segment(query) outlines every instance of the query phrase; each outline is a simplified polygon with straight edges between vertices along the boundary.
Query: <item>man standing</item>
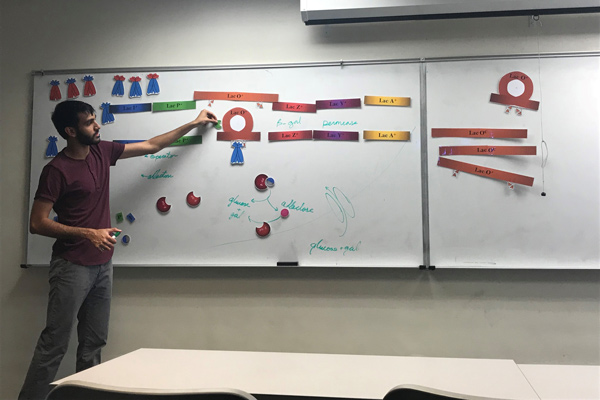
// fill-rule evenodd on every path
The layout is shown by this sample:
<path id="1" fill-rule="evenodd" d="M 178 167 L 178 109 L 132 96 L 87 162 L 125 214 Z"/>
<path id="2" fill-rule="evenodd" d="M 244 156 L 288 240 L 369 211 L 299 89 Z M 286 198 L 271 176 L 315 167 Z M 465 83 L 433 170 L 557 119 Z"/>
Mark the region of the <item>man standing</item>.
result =
<path id="1" fill-rule="evenodd" d="M 29 369 L 18 400 L 43 400 L 47 396 L 61 361 L 67 349 L 72 328 L 76 317 L 78 340 L 76 368 L 78 372 L 100 363 L 101 348 L 106 345 L 112 288 L 112 257 L 116 240 L 113 235 L 121 230 L 111 227 L 109 204 L 109 167 L 115 165 L 117 160 L 158 152 L 198 126 L 218 122 L 214 113 L 204 110 L 191 122 L 166 133 L 142 142 L 123 144 L 105 141 L 101 141 L 95 111 L 89 104 L 78 101 L 70 100 L 58 104 L 52 116 L 52 121 L 59 134 L 67 141 L 67 146 L 51 161 L 43 169 L 35 196 L 30 218 L 30 233 L 56 238 L 53 248 L 49 274 L 50 287 L 46 326 L 39 337 Z M 58 221 L 51 220 L 49 216 L 52 209 L 57 213 Z"/>

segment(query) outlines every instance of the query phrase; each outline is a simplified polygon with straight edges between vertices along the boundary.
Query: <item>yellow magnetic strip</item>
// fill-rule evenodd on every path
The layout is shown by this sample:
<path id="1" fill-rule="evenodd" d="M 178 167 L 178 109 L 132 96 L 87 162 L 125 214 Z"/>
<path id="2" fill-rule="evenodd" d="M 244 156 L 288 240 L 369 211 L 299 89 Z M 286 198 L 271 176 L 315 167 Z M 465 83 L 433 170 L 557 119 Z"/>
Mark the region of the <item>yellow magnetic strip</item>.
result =
<path id="1" fill-rule="evenodd" d="M 376 96 L 364 96 L 364 104 L 369 105 L 395 106 L 410 106 L 411 102 L 411 97 L 398 97 Z"/>
<path id="2" fill-rule="evenodd" d="M 410 131 L 363 131 L 363 140 L 377 140 L 406 141 L 410 140 Z"/>

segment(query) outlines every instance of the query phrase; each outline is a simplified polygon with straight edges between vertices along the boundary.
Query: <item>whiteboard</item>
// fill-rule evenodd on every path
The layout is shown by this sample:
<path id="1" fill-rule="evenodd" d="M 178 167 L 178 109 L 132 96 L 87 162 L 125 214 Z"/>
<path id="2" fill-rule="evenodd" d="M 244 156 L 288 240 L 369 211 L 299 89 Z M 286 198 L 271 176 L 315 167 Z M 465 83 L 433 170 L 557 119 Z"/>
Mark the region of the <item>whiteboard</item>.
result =
<path id="1" fill-rule="evenodd" d="M 598 96 L 600 66 L 598 57 L 524 59 L 434 63 L 427 65 L 427 102 L 430 238 L 431 244 L 431 264 L 437 267 L 522 268 L 599 268 L 600 191 L 599 162 L 600 104 Z M 495 145 L 537 146 L 537 156 L 453 156 L 448 158 L 533 177 L 533 187 L 515 184 L 511 190 L 505 182 L 463 172 L 453 176 L 453 170 L 437 166 L 440 146 Z M 531 99 L 541 102 L 538 111 L 523 109 L 520 117 L 513 108 L 507 115 L 504 106 L 490 102 L 490 94 L 498 92 L 500 78 L 511 71 L 520 71 L 530 77 L 535 87 Z M 485 128 L 527 129 L 527 139 L 432 138 L 431 128 Z"/>
<path id="2" fill-rule="evenodd" d="M 420 153 L 419 64 L 385 64 L 247 68 L 176 71 L 143 70 L 123 73 L 117 69 L 93 74 L 96 96 L 78 98 L 93 105 L 100 121 L 100 105 L 105 102 L 115 105 L 192 100 L 196 91 L 264 93 L 278 94 L 281 102 L 313 103 L 317 100 L 360 98 L 361 108 L 319 110 L 315 113 L 296 113 L 272 110 L 271 103 L 197 100 L 195 110 L 114 114 L 115 122 L 101 127 L 102 140 L 143 140 L 167 131 L 192 120 L 202 108 L 208 108 L 221 117 L 234 108 L 241 107 L 252 115 L 254 132 L 261 132 L 260 141 L 248 141 L 243 151 L 244 165 L 231 165 L 232 143 L 217 140 L 217 129 L 211 126 L 191 132 L 187 136 L 202 135 L 202 144 L 166 148 L 154 156 L 121 160 L 111 170 L 111 213 L 114 225 L 132 240 L 127 244 L 117 243 L 113 260 L 114 265 L 141 266 L 276 266 L 278 262 L 289 262 L 304 266 L 415 267 L 423 261 Z M 34 79 L 30 203 L 33 199 L 41 170 L 48 160 L 45 155 L 49 135 L 57 136 L 49 117 L 56 103 L 49 99 L 50 81 L 57 80 L 64 99 L 67 95 L 66 79 L 75 78 L 82 94 L 82 79 L 87 71 L 77 73 L 36 75 Z M 280 142 L 268 141 L 268 132 L 287 130 L 334 130 L 359 132 L 359 141 L 308 140 Z M 29 234 L 26 261 L 31 265 L 48 265 L 53 239 Z M 111 96 L 116 74 L 142 77 L 142 97 L 137 99 L 128 98 L 129 81 L 124 81 L 125 97 Z M 413 104 L 407 107 L 370 106 L 361 101 L 366 95 L 409 97 Z M 409 141 L 368 141 L 363 139 L 363 130 L 410 131 Z M 160 95 L 146 95 L 146 75 L 159 73 Z M 257 190 L 253 183 L 259 174 L 274 178 L 276 184 L 264 192 Z M 185 198 L 190 191 L 201 198 L 200 206 L 189 207 Z M 172 208 L 166 213 L 159 212 L 155 203 L 163 196 Z M 268 221 L 272 232 L 266 237 L 258 236 L 255 229 Z M 117 222 L 117 213 L 133 215 L 136 220 Z M 281 219 L 281 208 L 289 209 L 289 217 Z M 58 150 L 67 143 L 59 137 Z"/>

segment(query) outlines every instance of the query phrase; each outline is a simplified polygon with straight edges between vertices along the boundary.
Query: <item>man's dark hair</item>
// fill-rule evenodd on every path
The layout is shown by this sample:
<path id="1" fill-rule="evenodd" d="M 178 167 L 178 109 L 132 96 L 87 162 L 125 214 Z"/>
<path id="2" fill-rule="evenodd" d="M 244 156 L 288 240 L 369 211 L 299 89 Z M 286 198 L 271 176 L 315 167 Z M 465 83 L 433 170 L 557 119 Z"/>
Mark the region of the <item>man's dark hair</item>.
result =
<path id="1" fill-rule="evenodd" d="M 52 114 L 51 119 L 60 136 L 67 140 L 68 137 L 65 131 L 65 127 L 77 127 L 79 123 L 79 115 L 80 113 L 92 115 L 96 113 L 93 107 L 87 103 L 75 100 L 68 100 L 57 104 L 53 113 Z"/>

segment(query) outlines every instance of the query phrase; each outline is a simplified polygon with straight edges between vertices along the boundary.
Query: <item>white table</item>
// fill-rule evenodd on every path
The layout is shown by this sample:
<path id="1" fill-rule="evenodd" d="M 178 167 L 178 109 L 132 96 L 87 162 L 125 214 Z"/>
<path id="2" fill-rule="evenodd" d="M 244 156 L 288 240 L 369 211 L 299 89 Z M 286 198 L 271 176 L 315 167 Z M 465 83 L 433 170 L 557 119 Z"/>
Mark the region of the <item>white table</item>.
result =
<path id="1" fill-rule="evenodd" d="M 518 364 L 524 375 L 538 395 L 543 400 L 596 400 L 600 399 L 600 366 L 558 365 L 528 365 Z"/>
<path id="2" fill-rule="evenodd" d="M 400 384 L 409 384 L 434 388 L 445 392 L 458 393 L 488 399 L 511 400 L 539 399 L 513 360 L 460 359 L 440 358 L 324 354 L 154 349 L 140 349 L 55 382 L 56 384 L 74 380 L 126 388 L 170 389 L 234 388 L 253 394 L 343 398 L 354 399 L 382 399 L 389 390 Z"/>

